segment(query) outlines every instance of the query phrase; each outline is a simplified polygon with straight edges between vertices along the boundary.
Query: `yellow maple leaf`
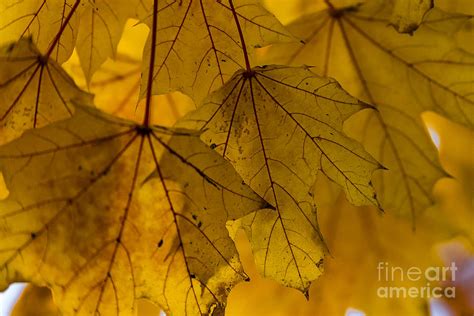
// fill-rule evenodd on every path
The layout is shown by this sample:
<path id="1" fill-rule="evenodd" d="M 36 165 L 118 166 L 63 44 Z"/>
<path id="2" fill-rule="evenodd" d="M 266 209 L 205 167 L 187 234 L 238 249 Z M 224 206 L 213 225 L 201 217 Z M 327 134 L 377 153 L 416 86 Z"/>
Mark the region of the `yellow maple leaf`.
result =
<path id="1" fill-rule="evenodd" d="M 202 130 L 202 138 L 231 162 L 242 177 L 255 191 L 274 206 L 277 210 L 262 210 L 242 220 L 242 224 L 251 238 L 259 267 L 264 275 L 306 292 L 311 281 L 320 276 L 325 248 L 318 226 L 315 207 L 309 192 L 318 171 L 340 185 L 351 202 L 357 204 L 378 204 L 370 180 L 373 171 L 381 167 L 372 157 L 365 152 L 360 144 L 344 135 L 342 131 L 343 121 L 366 106 L 344 92 L 335 81 L 314 75 L 309 69 L 280 66 L 268 66 L 237 72 L 225 86 L 214 93 L 195 111 L 185 117 L 177 124 Z"/>
<path id="2" fill-rule="evenodd" d="M 30 39 L 23 39 L 18 42 L 3 46 L 0 50 L 0 100 L 0 143 L 5 143 L 17 137 L 30 128 L 40 127 L 52 122 L 72 116 L 73 111 L 72 100 L 86 104 L 91 102 L 91 95 L 80 90 L 62 68 L 46 54 L 41 54 Z"/>
<path id="3" fill-rule="evenodd" d="M 9 43 L 18 41 L 23 37 L 31 37 L 38 48 L 40 52 L 44 53 L 51 48 L 51 58 L 57 62 L 61 63 L 68 59 L 74 48 L 77 35 L 77 29 L 79 22 L 79 16 L 75 13 L 78 8 L 80 1 L 70 0 L 27 0 L 23 1 L 9 0 L 5 0 L 0 2 L 0 14 L 1 18 L 0 27 L 0 45 L 4 45 Z M 50 45 L 54 42 L 53 46 Z"/>
<path id="4" fill-rule="evenodd" d="M 77 106 L 74 116 L 70 119 L 26 132 L 22 137 L 2 147 L 0 151 L 1 168 L 10 194 L 0 205 L 0 262 L 1 288 L 14 281 L 30 281 L 40 285 L 51 287 L 59 307 L 65 315 L 98 313 L 106 315 L 131 315 L 137 298 L 146 297 L 176 315 L 206 313 L 209 309 L 224 308 L 226 295 L 234 283 L 246 277 L 241 268 L 235 248 L 225 228 L 225 223 L 265 206 L 265 202 L 244 185 L 235 171 L 216 153 L 200 142 L 199 136 L 184 130 L 171 130 L 159 127 L 147 127 L 108 116 L 93 108 Z"/>
<path id="5" fill-rule="evenodd" d="M 94 72 L 98 70 L 101 64 L 106 61 L 107 57 L 114 56 L 124 27 L 128 18 L 134 17 L 134 13 L 139 1 L 137 0 L 115 0 L 112 2 L 105 0 L 98 0 L 94 1 L 81 2 L 82 7 L 79 14 L 81 20 L 78 31 L 76 47 L 86 79 L 89 82 Z"/>
<path id="6" fill-rule="evenodd" d="M 115 59 L 110 58 L 98 68 L 88 83 L 82 70 L 78 56 L 74 52 L 70 59 L 61 66 L 68 73 L 81 88 L 94 94 L 94 102 L 95 106 L 105 112 L 119 117 L 138 122 L 143 120 L 145 102 L 138 102 L 141 77 L 142 59 L 143 49 L 148 33 L 147 27 L 143 24 L 137 24 L 137 20 L 128 20 L 117 48 Z M 163 95 L 153 96 L 154 102 L 161 105 L 151 113 L 150 121 L 154 124 L 165 126 L 172 126 L 179 117 L 196 107 L 190 98 L 178 92 Z"/>
<path id="7" fill-rule="evenodd" d="M 170 91 L 179 90 L 193 97 L 196 103 L 200 103 L 209 93 L 223 85 L 233 74 L 236 70 L 246 67 L 242 52 L 244 46 L 239 37 L 240 33 L 244 34 L 250 58 L 252 58 L 253 47 L 261 47 L 273 42 L 293 39 L 275 18 L 263 9 L 256 0 L 239 0 L 235 8 L 231 8 L 231 1 L 199 0 L 185 0 L 181 1 L 164 1 L 159 3 L 158 14 L 157 40 L 156 44 L 154 72 L 152 87 L 154 94 L 166 93 Z M 144 60 L 149 60 L 151 52 L 151 41 L 147 41 Z M 148 85 L 148 78 L 144 78 L 142 85 L 142 96 L 146 92 Z M 153 29 L 150 17 L 144 21 Z M 234 12 L 239 22 L 239 27 L 234 21 Z M 151 3 L 147 5 L 145 12 L 150 12 Z M 148 71 L 148 65 L 144 64 L 144 70 Z"/>
<path id="8" fill-rule="evenodd" d="M 417 215 L 433 203 L 431 191 L 435 182 L 446 174 L 439 165 L 436 152 L 420 116 L 424 111 L 431 110 L 471 127 L 474 108 L 472 99 L 473 57 L 465 48 L 473 44 L 460 45 L 456 40 L 456 34 L 470 22 L 470 17 L 445 13 L 437 9 L 431 9 L 414 35 L 400 34 L 388 26 L 393 10 L 393 2 L 373 0 L 364 3 L 336 8 L 331 1 L 326 9 L 302 17 L 287 27 L 303 40 L 305 44 L 285 44 L 281 46 L 274 46 L 267 56 L 267 60 L 297 64 L 302 63 L 314 65 L 321 73 L 335 77 L 351 94 L 377 107 L 378 111 L 362 114 L 349 124 L 350 134 L 363 142 L 368 151 L 390 171 L 377 174 L 373 181 L 384 209 L 410 215 L 414 222 Z"/>

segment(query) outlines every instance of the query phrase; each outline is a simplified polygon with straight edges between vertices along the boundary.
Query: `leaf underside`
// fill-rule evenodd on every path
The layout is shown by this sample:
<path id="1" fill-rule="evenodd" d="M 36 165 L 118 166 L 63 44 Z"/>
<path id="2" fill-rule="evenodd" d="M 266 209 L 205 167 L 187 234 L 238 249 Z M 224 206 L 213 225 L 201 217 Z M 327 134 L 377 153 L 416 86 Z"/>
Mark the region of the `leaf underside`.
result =
<path id="1" fill-rule="evenodd" d="M 198 104 L 211 92 L 222 86 L 237 70 L 245 67 L 242 44 L 239 35 L 239 29 L 234 22 L 234 16 L 228 0 L 222 1 L 208 0 L 159 1 L 156 51 L 152 89 L 154 94 L 166 93 L 170 91 L 179 90 L 193 97 L 194 101 Z M 261 7 L 259 1 L 253 0 L 236 1 L 235 11 L 240 23 L 240 29 L 243 33 L 250 60 L 253 60 L 253 48 L 265 46 L 273 42 L 293 40 L 276 18 Z M 147 15 L 143 19 L 152 29 L 151 22 L 150 9 L 153 5 L 145 3 L 143 10 Z M 149 60 L 151 52 L 151 39 L 145 47 L 144 60 Z M 148 85 L 148 79 L 144 78 L 142 85 L 142 96 L 146 93 Z M 144 73 L 148 72 L 149 65 L 144 64 Z"/>
<path id="2" fill-rule="evenodd" d="M 3 45 L 20 40 L 23 37 L 31 37 L 41 53 L 46 53 L 52 43 L 53 45 L 51 57 L 56 62 L 61 63 L 67 60 L 70 56 L 74 48 L 76 40 L 80 17 L 73 11 L 75 0 L 26 0 L 22 1 L 12 0 L 5 0 L 0 2 L 0 15 L 2 18 L 0 22 L 0 45 Z M 55 39 L 60 32 L 60 36 L 56 42 Z M 70 19 L 67 18 L 69 14 L 73 14 Z"/>
<path id="3" fill-rule="evenodd" d="M 343 187 L 349 200 L 357 205 L 377 203 L 370 179 L 373 171 L 381 167 L 357 142 L 344 135 L 342 127 L 345 120 L 365 106 L 344 92 L 336 81 L 314 75 L 309 69 L 279 66 L 255 67 L 251 72 L 241 70 L 222 88 L 211 95 L 203 105 L 183 118 L 178 125 L 203 130 L 202 138 L 232 163 L 238 172 L 253 190 L 274 206 L 276 210 L 262 210 L 242 220 L 242 224 L 250 237 L 257 263 L 264 276 L 271 277 L 288 286 L 294 287 L 306 292 L 311 282 L 321 274 L 323 256 L 326 249 L 319 231 L 313 198 L 309 193 L 319 171 Z"/>
<path id="4" fill-rule="evenodd" d="M 430 10 L 420 27 L 412 36 L 398 33 L 389 25 L 393 8 L 390 1 L 371 0 L 364 4 L 334 9 L 328 9 L 301 18 L 288 26 L 289 30 L 304 40 L 305 44 L 291 44 L 275 45 L 269 52 L 268 61 L 295 64 L 312 64 L 319 73 L 337 78 L 349 93 L 376 107 L 378 111 L 365 111 L 349 122 L 348 128 L 353 135 L 364 144 L 368 151 L 389 170 L 375 175 L 374 184 L 383 208 L 388 211 L 392 211 L 412 217 L 414 224 L 417 215 L 433 203 L 431 191 L 436 181 L 446 175 L 439 164 L 437 152 L 430 139 L 421 118 L 423 111 L 433 111 L 472 128 L 474 115 L 474 77 L 474 48 L 472 43 L 460 43 L 456 37 L 473 22 L 469 16 L 447 14 L 437 9 Z"/>
<path id="5" fill-rule="evenodd" d="M 80 90 L 66 73 L 56 62 L 40 53 L 30 39 L 23 39 L 18 42 L 4 46 L 0 48 L 0 128 L 0 145 L 14 139 L 23 133 L 27 129 L 40 127 L 58 120 L 70 117 L 73 112 L 72 100 L 86 104 L 91 103 L 92 96 Z"/>
<path id="6" fill-rule="evenodd" d="M 289 32 L 255 0 L 121 0 L 112 2 L 105 0 L 5 0 L 0 7 L 0 79 L 0 168 L 10 195 L 0 202 L 0 290 L 12 282 L 27 281 L 50 288 L 63 315 L 134 315 L 136 299 L 147 298 L 173 315 L 223 315 L 229 292 L 238 281 L 246 280 L 234 243 L 226 229 L 227 221 L 237 221 L 249 237 L 260 273 L 309 296 L 309 285 L 321 275 L 327 248 L 319 227 L 313 184 L 326 178 L 339 185 L 352 205 L 370 205 L 415 217 L 433 203 L 431 191 L 436 181 L 446 175 L 438 162 L 437 153 L 419 116 L 429 110 L 472 128 L 474 119 L 474 44 L 462 42 L 462 33 L 472 29 L 472 17 L 434 10 L 432 0 L 370 0 L 341 8 L 326 0 L 327 9 L 298 19 L 288 26 Z M 94 108 L 91 95 L 80 90 L 60 66 L 76 48 L 88 88 L 94 74 L 109 57 L 114 57 L 125 23 L 131 16 L 150 26 L 150 37 L 144 50 L 143 63 L 135 61 L 128 72 L 109 75 L 123 80 L 129 94 L 122 103 L 127 104 L 141 85 L 140 97 L 146 98 L 143 125 L 114 117 Z M 178 91 L 190 95 L 199 107 L 179 121 L 175 129 L 148 125 L 152 107 L 157 106 L 150 95 Z M 265 66 L 252 68 L 263 54 Z M 277 42 L 261 55 L 255 50 Z M 120 103 L 105 106 L 122 112 Z M 277 66 L 272 64 L 308 65 L 312 67 Z M 136 115 L 139 106 L 123 113 Z"/>
<path id="7" fill-rule="evenodd" d="M 86 1 L 82 0 L 27 0 L 21 1 L 7 0 L 0 3 L 0 15 L 3 19 L 0 23 L 0 44 L 4 44 L 19 40 L 23 37 L 31 37 L 37 46 L 40 52 L 44 54 L 48 51 L 51 58 L 59 63 L 65 62 L 71 55 L 75 47 L 80 58 L 82 67 L 88 83 L 93 74 L 107 58 L 115 56 L 117 46 L 127 19 L 136 17 L 136 9 L 140 0 L 116 0 L 112 2 L 105 0 Z"/>
<path id="8" fill-rule="evenodd" d="M 249 189 L 225 160 L 202 143 L 197 135 L 187 130 L 174 130 L 158 127 L 147 129 L 128 121 L 115 119 L 91 107 L 78 106 L 72 118 L 27 132 L 23 136 L 0 149 L 0 164 L 10 195 L 0 203 L 0 287 L 5 288 L 9 283 L 26 280 L 51 287 L 61 310 L 67 315 L 86 314 L 131 315 L 137 298 L 147 297 L 174 315 L 207 314 L 211 309 L 223 310 L 227 294 L 236 282 L 245 278 L 235 247 L 225 227 L 226 221 L 235 219 L 266 206 L 265 202 Z"/>

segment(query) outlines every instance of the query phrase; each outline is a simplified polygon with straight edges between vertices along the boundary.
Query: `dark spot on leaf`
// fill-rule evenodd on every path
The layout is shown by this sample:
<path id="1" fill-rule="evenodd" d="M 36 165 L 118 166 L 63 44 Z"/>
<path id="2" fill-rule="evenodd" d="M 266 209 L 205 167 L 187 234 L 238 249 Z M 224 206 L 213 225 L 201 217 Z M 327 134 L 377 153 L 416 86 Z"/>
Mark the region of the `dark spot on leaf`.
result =
<path id="1" fill-rule="evenodd" d="M 320 268 L 323 264 L 324 260 L 322 257 L 316 264 L 317 268 Z"/>
<path id="2" fill-rule="evenodd" d="M 309 301 L 309 291 L 307 290 L 303 293 L 307 301 L 308 299 Z"/>

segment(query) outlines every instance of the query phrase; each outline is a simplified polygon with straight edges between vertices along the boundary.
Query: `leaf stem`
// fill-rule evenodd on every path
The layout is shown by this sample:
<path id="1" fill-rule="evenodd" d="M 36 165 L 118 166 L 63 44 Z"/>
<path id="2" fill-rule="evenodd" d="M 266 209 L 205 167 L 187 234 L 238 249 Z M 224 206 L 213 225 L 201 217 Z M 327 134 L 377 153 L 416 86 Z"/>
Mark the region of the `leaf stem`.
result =
<path id="1" fill-rule="evenodd" d="M 53 41 L 50 45 L 45 55 L 44 54 L 45 59 L 49 58 L 49 57 L 52 53 L 54 49 L 54 48 L 60 39 L 70 20 L 74 14 L 78 7 L 81 1 L 82 0 L 76 0 L 76 1 L 72 7 L 71 10 L 61 26 Z"/>
<path id="2" fill-rule="evenodd" d="M 233 2 L 233 0 L 229 0 L 230 7 L 233 14 L 236 25 L 239 35 L 242 45 L 243 52 L 246 65 L 246 70 L 247 72 L 251 72 L 251 68 L 248 56 L 247 48 L 245 42 L 245 41 L 242 30 Z"/>
<path id="3" fill-rule="evenodd" d="M 158 5 L 158 0 L 154 0 L 153 11 L 153 18 L 151 34 L 151 54 L 150 58 L 148 78 L 146 96 L 145 111 L 143 123 L 144 126 L 147 127 L 149 126 L 149 121 L 151 104 L 152 92 L 152 86 L 154 70 L 155 59 L 156 45 L 156 39 L 157 35 L 156 33 L 157 27 Z"/>
<path id="4" fill-rule="evenodd" d="M 329 10 L 333 12 L 337 10 L 336 9 L 332 3 L 328 0 L 324 0 L 324 3 L 328 6 Z"/>

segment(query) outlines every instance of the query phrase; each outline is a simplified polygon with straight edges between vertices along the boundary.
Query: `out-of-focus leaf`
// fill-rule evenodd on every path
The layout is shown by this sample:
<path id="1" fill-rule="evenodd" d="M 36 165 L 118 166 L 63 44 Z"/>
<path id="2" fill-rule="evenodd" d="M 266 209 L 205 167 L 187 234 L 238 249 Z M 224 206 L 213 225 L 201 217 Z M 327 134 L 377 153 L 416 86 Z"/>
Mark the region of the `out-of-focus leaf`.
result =
<path id="1" fill-rule="evenodd" d="M 31 285 L 28 285 L 25 289 L 16 303 L 12 311 L 10 316 L 57 316 L 61 315 L 57 307 L 53 302 L 51 292 L 48 288 L 44 287 L 39 287 Z"/>
<path id="2" fill-rule="evenodd" d="M 399 269 L 392 279 L 391 267 L 400 267 L 405 272 L 413 266 L 423 271 L 430 266 L 442 266 L 441 262 L 431 248 L 439 236 L 432 233 L 432 227 L 427 221 L 420 223 L 416 232 L 412 232 L 410 220 L 388 213 L 381 217 L 370 207 L 353 207 L 341 198 L 338 203 L 320 211 L 320 224 L 332 256 L 327 258 L 325 266 L 325 274 L 315 282 L 310 291 L 311 300 L 307 309 L 326 315 L 344 315 L 347 309 L 351 307 L 362 311 L 367 315 L 375 315 L 394 316 L 398 315 L 429 316 L 427 297 L 396 297 L 396 295 L 379 296 L 384 294 L 383 288 L 399 287 L 406 291 L 411 287 L 426 287 L 426 283 L 430 283 L 432 287 L 440 285 L 429 281 L 423 276 L 418 281 L 409 281 L 406 276 L 402 277 Z M 379 266 L 387 269 L 378 269 Z"/>
<path id="3" fill-rule="evenodd" d="M 444 262 L 445 266 L 450 266 L 453 262 L 457 269 L 454 273 L 451 273 L 449 278 L 442 285 L 447 288 L 452 287 L 456 287 L 456 293 L 455 297 L 447 298 L 440 298 L 443 300 L 450 306 L 454 315 L 469 315 L 474 313 L 474 254 L 472 240 L 468 240 L 461 238 L 457 238 L 438 246 L 438 250 Z"/>

